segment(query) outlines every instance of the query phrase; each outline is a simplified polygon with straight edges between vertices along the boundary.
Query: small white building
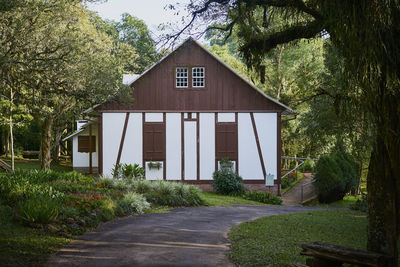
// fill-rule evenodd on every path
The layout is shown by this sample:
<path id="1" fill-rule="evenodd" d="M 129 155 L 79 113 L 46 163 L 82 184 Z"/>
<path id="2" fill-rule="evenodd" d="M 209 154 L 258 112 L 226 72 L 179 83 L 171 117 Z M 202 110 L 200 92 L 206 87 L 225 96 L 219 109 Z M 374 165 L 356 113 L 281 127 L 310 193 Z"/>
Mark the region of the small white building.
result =
<path id="1" fill-rule="evenodd" d="M 138 164 L 145 167 L 146 179 L 155 180 L 161 179 L 196 184 L 210 184 L 213 172 L 219 168 L 220 159 L 229 158 L 234 164 L 234 170 L 240 174 L 247 185 L 259 188 L 266 186 L 279 193 L 281 168 L 281 115 L 296 114 L 293 110 L 267 95 L 246 80 L 208 50 L 190 38 L 175 50 L 140 75 L 123 77 L 132 88 L 133 101 L 123 104 L 111 101 L 98 105 L 86 112 L 86 116 L 93 120 L 78 121 L 77 131 L 65 139 L 73 137 L 73 166 L 75 170 L 96 172 L 110 176 L 114 165 L 119 163 Z M 157 163 L 159 168 L 149 168 Z"/>

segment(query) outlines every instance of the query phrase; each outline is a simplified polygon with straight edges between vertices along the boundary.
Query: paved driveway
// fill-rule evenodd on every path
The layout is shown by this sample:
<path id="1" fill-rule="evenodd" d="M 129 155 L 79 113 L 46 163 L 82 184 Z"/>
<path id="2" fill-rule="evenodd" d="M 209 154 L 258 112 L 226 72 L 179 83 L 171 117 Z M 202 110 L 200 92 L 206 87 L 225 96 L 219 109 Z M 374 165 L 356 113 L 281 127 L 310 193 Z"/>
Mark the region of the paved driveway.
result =
<path id="1" fill-rule="evenodd" d="M 81 236 L 52 256 L 48 262 L 48 266 L 234 266 L 229 261 L 226 255 L 229 249 L 229 242 L 227 238 L 227 233 L 231 227 L 240 223 L 265 216 L 308 211 L 316 208 L 302 207 L 274 206 L 234 206 L 232 207 L 207 207 L 174 209 L 170 213 L 156 214 L 149 214 L 122 218 L 104 224 L 96 229 Z"/>

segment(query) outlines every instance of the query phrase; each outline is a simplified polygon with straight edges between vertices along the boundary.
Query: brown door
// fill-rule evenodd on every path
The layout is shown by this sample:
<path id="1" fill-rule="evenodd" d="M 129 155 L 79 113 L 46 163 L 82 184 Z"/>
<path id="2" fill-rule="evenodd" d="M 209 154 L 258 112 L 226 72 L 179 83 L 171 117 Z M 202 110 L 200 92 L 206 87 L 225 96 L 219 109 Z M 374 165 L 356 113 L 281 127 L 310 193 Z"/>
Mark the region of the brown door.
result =
<path id="1" fill-rule="evenodd" d="M 223 158 L 228 158 L 231 160 L 237 161 L 238 155 L 238 132 L 236 123 L 217 123 L 216 126 L 216 161 L 220 160 Z"/>
<path id="2" fill-rule="evenodd" d="M 166 138 L 165 131 L 165 123 L 155 123 L 144 123 L 143 130 L 144 135 L 143 138 L 143 150 L 144 154 L 143 156 L 145 161 L 164 161 L 165 159 Z"/>

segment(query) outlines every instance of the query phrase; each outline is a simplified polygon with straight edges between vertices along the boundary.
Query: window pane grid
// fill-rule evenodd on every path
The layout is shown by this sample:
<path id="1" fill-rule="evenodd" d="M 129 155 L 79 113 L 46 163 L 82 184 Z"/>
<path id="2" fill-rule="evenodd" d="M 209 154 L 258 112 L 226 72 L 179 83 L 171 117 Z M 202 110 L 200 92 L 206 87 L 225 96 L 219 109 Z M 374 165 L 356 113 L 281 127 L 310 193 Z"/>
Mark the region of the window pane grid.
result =
<path id="1" fill-rule="evenodd" d="M 176 87 L 188 87 L 188 68 L 186 67 L 177 67 L 176 70 Z"/>
<path id="2" fill-rule="evenodd" d="M 205 79 L 205 68 L 203 67 L 194 67 L 196 68 L 192 68 L 192 86 L 195 87 L 204 87 Z"/>

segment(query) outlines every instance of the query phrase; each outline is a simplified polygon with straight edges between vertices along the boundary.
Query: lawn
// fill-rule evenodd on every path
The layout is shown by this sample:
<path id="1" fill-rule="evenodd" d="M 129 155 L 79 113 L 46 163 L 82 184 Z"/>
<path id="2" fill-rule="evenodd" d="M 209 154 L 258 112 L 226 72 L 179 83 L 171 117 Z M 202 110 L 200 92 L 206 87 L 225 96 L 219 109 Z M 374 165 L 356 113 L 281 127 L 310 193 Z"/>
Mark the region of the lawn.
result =
<path id="1" fill-rule="evenodd" d="M 39 170 L 41 168 L 40 165 L 40 161 L 37 159 L 32 159 L 16 158 L 15 161 L 15 169 L 23 169 L 28 170 L 35 169 Z M 71 162 L 62 160 L 58 162 L 52 161 L 51 164 L 51 169 L 57 171 L 72 171 L 72 167 Z M 11 160 L 9 157 L 5 158 L 4 156 L 0 157 L 0 158 L 10 165 L 11 165 Z"/>
<path id="2" fill-rule="evenodd" d="M 41 228 L 32 228 L 23 226 L 16 223 L 12 219 L 12 211 L 9 207 L 0 205 L 0 265 L 5 266 L 36 266 L 44 264 L 48 257 L 58 248 L 66 245 L 70 240 L 69 238 L 61 237 L 54 234 Z"/>
<path id="3" fill-rule="evenodd" d="M 232 242 L 230 256 L 233 262 L 240 266 L 287 266 L 297 262 L 305 263 L 306 257 L 300 255 L 301 247 L 300 249 L 299 244 L 319 241 L 339 245 L 352 247 L 362 249 L 366 249 L 366 213 L 352 210 L 324 210 L 266 217 L 253 221 L 245 223 L 233 228 L 228 235 Z"/>
<path id="4" fill-rule="evenodd" d="M 250 200 L 247 200 L 239 196 L 228 196 L 210 192 L 202 192 L 201 191 L 200 196 L 202 198 L 206 205 L 211 206 L 222 206 L 243 205 L 268 205 L 262 203 Z"/>

